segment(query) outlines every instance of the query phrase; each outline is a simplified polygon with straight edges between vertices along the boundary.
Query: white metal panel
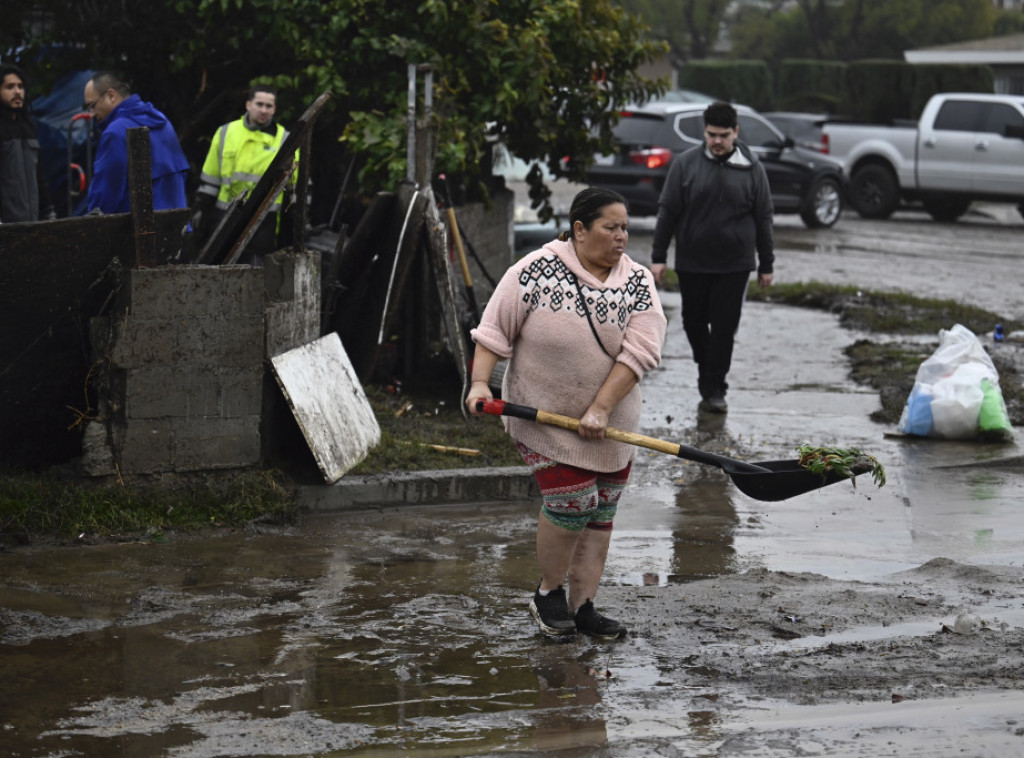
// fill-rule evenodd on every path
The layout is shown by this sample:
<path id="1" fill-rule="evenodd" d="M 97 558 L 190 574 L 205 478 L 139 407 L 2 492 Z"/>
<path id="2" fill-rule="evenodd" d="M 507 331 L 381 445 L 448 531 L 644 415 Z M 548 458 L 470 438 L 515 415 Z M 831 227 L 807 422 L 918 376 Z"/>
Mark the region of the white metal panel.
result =
<path id="1" fill-rule="evenodd" d="M 332 484 L 365 458 L 368 451 L 380 441 L 381 431 L 365 394 L 337 333 L 332 333 L 313 342 L 271 358 L 277 380 L 326 481 Z"/>

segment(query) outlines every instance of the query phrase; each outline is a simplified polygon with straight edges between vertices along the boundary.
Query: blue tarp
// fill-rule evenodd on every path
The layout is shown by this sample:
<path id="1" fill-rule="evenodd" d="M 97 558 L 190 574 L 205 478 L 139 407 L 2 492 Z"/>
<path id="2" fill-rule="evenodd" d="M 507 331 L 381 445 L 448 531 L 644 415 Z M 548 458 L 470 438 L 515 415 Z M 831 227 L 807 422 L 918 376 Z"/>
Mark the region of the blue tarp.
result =
<path id="1" fill-rule="evenodd" d="M 39 135 L 42 164 L 48 180 L 52 199 L 60 216 L 83 215 L 86 209 L 87 190 L 71 200 L 73 208 L 68 213 L 68 182 L 69 166 L 68 153 L 69 127 L 74 116 L 81 113 L 83 92 L 87 81 L 94 75 L 95 71 L 88 70 L 69 74 L 59 79 L 49 94 L 32 100 L 32 113 Z M 72 161 L 91 174 L 91 168 L 88 164 L 86 144 L 92 138 L 93 122 L 90 118 L 77 120 L 71 132 Z"/>

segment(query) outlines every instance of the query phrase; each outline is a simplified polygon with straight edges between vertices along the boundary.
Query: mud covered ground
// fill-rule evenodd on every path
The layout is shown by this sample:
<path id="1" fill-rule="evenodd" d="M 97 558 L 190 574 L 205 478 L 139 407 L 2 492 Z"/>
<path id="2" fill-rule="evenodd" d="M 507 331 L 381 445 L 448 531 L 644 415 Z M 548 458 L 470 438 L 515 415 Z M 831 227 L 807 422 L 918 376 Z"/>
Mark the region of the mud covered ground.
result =
<path id="1" fill-rule="evenodd" d="M 663 455 L 641 456 L 620 512 L 598 606 L 631 627 L 627 638 L 610 644 L 581 638 L 558 642 L 541 637 L 525 608 L 537 571 L 533 546 L 537 503 L 394 508 L 305 516 L 297 525 L 192 536 L 167 534 L 167 542 L 12 548 L 0 554 L 0 754 L 31 758 L 106 755 L 157 756 L 382 756 L 405 752 L 429 756 L 807 756 L 1017 756 L 1024 753 L 1024 522 L 1024 457 L 1017 446 L 893 439 L 894 422 L 871 421 L 881 390 L 852 382 L 843 348 L 865 337 L 793 308 L 751 304 L 735 371 L 728 418 L 708 419 L 694 413 L 692 369 L 674 310 L 664 369 L 649 378 L 644 432 L 746 460 L 783 458 L 802 437 L 832 434 L 878 453 L 890 471 L 887 487 L 837 485 L 784 503 L 758 503 L 739 496 L 722 473 Z M 822 245 L 806 253 L 815 274 L 861 263 L 872 274 L 880 264 L 864 252 L 869 226 L 844 218 L 841 230 L 857 243 L 828 254 L 830 233 L 792 235 Z M 894 265 L 885 282 L 902 282 L 891 249 L 936 251 L 935 226 L 891 223 L 870 233 L 900 235 L 899 245 L 879 241 Z M 977 281 L 951 274 L 948 286 L 975 292 L 992 280 L 1011 311 L 1020 290 L 964 254 L 963 270 L 978 270 Z M 985 231 L 998 264 L 1019 268 L 1019 227 Z M 875 373 L 905 384 L 908 373 L 882 361 Z M 958 225 L 958 250 L 984 250 Z"/>
<path id="2" fill-rule="evenodd" d="M 54 552 L 28 549 L 7 560 L 0 623 L 0 671 L 8 684 L 0 698 L 0 750 L 10 756 L 379 756 L 402 750 L 424 755 L 705 756 L 1016 756 L 1024 749 L 1024 696 L 1019 689 L 1024 660 L 1024 570 L 1018 567 L 978 567 L 941 559 L 870 581 L 839 581 L 816 574 L 750 569 L 656 586 L 605 585 L 599 599 L 604 612 L 629 621 L 631 634 L 616 643 L 542 638 L 526 611 L 522 578 L 531 572 L 534 505 L 507 505 L 497 529 L 491 512 L 474 506 L 359 513 L 312 519 L 297 527 L 177 540 L 165 546 L 110 545 Z M 621 572 L 622 547 L 613 550 L 611 573 Z M 749 515 L 740 531 L 764 528 Z"/>

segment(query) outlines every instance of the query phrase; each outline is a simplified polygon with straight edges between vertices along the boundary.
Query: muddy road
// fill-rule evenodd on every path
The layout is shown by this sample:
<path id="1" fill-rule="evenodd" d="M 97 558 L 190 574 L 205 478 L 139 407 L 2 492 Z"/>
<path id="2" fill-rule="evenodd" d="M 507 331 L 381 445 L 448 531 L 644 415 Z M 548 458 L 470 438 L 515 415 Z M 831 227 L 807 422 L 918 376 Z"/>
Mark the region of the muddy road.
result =
<path id="1" fill-rule="evenodd" d="M 16 756 L 384 756 L 406 751 L 424 755 L 701 756 L 1018 756 L 1024 751 L 1024 460 L 1017 446 L 899 439 L 868 419 L 879 398 L 851 381 L 841 349 L 859 337 L 820 312 L 750 302 L 739 335 L 728 416 L 711 419 L 696 414 L 695 374 L 679 324 L 677 296 L 666 294 L 670 327 L 663 368 L 645 380 L 644 433 L 755 461 L 789 457 L 802 441 L 862 447 L 885 463 L 890 483 L 878 489 L 865 477 L 775 504 L 744 497 L 718 470 L 643 451 L 620 509 L 599 605 L 631 627 L 624 640 L 553 642 L 538 636 L 525 604 L 537 580 L 533 544 L 536 503 L 510 502 L 307 514 L 297 526 L 193 537 L 171 535 L 169 542 L 11 548 L 0 554 L 0 754 Z M 964 300 L 1024 319 L 1019 270 L 1024 228 L 1019 218 L 974 214 L 959 225 L 938 225 L 910 212 L 887 222 L 868 222 L 846 215 L 833 230 L 811 232 L 794 217 L 778 217 L 778 281 L 832 281 Z M 650 238 L 638 220 L 631 243 L 639 260 Z"/>

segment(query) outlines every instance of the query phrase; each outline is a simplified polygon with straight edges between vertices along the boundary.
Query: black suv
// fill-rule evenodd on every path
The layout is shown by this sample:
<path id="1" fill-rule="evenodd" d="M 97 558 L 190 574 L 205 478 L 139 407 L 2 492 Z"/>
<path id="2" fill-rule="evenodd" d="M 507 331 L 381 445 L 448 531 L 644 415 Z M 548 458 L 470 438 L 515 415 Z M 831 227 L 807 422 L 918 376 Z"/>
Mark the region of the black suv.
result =
<path id="1" fill-rule="evenodd" d="M 587 183 L 617 191 L 627 199 L 631 214 L 639 216 L 656 215 L 658 200 L 673 155 L 703 143 L 703 113 L 707 106 L 701 103 L 656 102 L 620 112 L 620 120 L 614 130 L 618 150 L 612 155 L 597 155 L 586 176 Z M 845 186 L 841 163 L 824 155 L 798 147 L 760 114 L 745 106 L 735 106 L 738 113 L 739 137 L 761 160 L 767 172 L 775 213 L 797 213 L 809 228 L 831 227 L 840 217 Z"/>

